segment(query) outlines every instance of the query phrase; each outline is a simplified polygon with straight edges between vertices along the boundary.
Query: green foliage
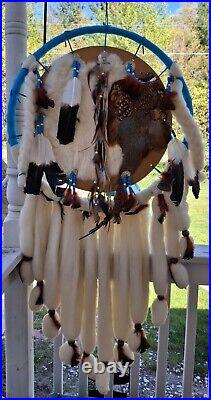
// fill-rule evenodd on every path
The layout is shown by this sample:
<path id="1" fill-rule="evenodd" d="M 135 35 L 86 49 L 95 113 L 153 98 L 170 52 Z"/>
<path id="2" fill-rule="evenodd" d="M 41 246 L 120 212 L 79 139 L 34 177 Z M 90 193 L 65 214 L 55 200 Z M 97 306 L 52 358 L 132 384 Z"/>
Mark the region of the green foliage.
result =
<path id="1" fill-rule="evenodd" d="M 197 15 L 197 27 L 200 43 L 204 48 L 206 51 L 208 48 L 208 2 L 200 2 L 198 6 Z"/>

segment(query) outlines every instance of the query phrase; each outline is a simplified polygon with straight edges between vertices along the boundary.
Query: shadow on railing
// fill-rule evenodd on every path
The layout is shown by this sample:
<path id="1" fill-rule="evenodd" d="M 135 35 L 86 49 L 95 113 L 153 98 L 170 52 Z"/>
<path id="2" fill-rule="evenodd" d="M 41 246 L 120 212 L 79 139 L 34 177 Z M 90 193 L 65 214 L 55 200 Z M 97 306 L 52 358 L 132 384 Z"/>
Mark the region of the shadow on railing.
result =
<path id="1" fill-rule="evenodd" d="M 12 250 L 10 251 L 3 251 L 3 263 L 2 272 L 3 290 L 5 298 L 5 330 L 6 352 L 6 387 L 7 397 L 12 398 L 17 397 L 34 398 L 34 354 L 33 331 L 33 315 L 28 306 L 28 298 L 31 287 L 28 287 L 21 282 L 18 270 L 18 265 L 21 259 L 21 255 L 19 251 Z M 188 273 L 190 284 L 187 291 L 187 303 L 184 352 L 183 385 L 183 398 L 187 398 L 192 397 L 193 376 L 194 370 L 197 315 L 198 289 L 199 285 L 208 285 L 208 246 L 197 245 L 194 259 L 184 263 Z M 169 315 L 164 325 L 159 329 L 158 334 L 157 362 L 155 384 L 155 398 L 165 398 L 168 349 L 169 327 L 170 316 Z M 59 348 L 62 343 L 62 337 L 61 335 L 54 340 L 53 365 L 53 385 L 54 397 L 61 397 L 63 393 L 63 366 L 59 359 Z M 130 373 L 129 396 L 133 398 L 140 397 L 144 397 L 140 392 L 139 380 L 140 368 L 140 355 L 136 354 L 134 362 L 131 367 Z M 79 397 L 88 397 L 88 378 L 79 367 Z M 109 398 L 113 397 L 113 378 L 111 375 L 111 388 L 109 393 L 105 397 Z M 168 299 L 170 304 L 171 283 L 169 284 Z"/>

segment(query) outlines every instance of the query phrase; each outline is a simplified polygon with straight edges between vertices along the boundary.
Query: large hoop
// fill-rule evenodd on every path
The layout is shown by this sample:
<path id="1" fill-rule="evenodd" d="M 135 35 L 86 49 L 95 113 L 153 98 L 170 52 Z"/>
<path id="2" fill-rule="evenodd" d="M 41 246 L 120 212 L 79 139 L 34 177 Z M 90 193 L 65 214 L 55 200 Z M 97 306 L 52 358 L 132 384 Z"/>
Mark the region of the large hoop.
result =
<path id="1" fill-rule="evenodd" d="M 85 35 L 98 33 L 107 34 L 112 34 L 130 39 L 143 46 L 149 50 L 161 60 L 169 70 L 173 62 L 170 57 L 167 56 L 164 51 L 143 36 L 136 33 L 119 28 L 107 25 L 83 27 L 67 31 L 66 31 L 50 40 L 33 54 L 38 61 L 52 49 L 62 43 L 73 38 Z M 28 68 L 21 68 L 13 84 L 9 97 L 7 113 L 7 126 L 8 142 L 11 147 L 16 146 L 19 144 L 16 131 L 15 116 L 16 107 L 20 89 L 28 72 Z M 177 77 L 183 82 L 183 96 L 192 115 L 193 114 L 192 101 L 188 88 L 183 77 Z"/>

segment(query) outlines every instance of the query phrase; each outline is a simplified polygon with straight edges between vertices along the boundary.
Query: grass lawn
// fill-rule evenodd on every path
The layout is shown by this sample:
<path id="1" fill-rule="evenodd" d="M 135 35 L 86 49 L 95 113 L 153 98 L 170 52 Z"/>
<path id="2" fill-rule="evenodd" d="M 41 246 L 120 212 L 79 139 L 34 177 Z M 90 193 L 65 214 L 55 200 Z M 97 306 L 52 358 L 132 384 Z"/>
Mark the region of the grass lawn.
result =
<path id="1" fill-rule="evenodd" d="M 201 187 L 199 199 L 195 199 L 193 195 L 191 190 L 189 190 L 188 199 L 189 207 L 189 211 L 191 219 L 191 223 L 190 230 L 191 236 L 193 237 L 196 244 L 208 244 L 208 179 L 201 183 Z M 149 175 L 140 182 L 140 186 L 142 189 L 148 186 L 151 182 L 159 177 L 159 175 L 156 171 L 152 171 Z M 161 165 L 160 169 L 162 172 L 163 168 Z"/>
<path id="2" fill-rule="evenodd" d="M 171 289 L 171 298 L 170 321 L 169 343 L 168 362 L 168 367 L 175 369 L 183 362 L 183 360 L 185 329 L 185 324 L 187 301 L 187 292 L 184 288 L 183 290 L 177 288 L 176 285 L 172 284 Z M 202 288 L 199 288 L 198 307 L 197 335 L 196 342 L 195 365 L 195 374 L 203 378 L 204 378 L 207 373 L 208 367 L 208 292 Z M 152 326 L 150 310 L 148 316 L 146 323 L 149 341 L 153 350 L 157 350 L 157 329 Z M 147 352 L 142 355 L 152 370 L 156 370 L 156 360 L 150 359 Z M 156 298 L 152 284 L 150 284 L 150 306 L 155 298 Z"/>

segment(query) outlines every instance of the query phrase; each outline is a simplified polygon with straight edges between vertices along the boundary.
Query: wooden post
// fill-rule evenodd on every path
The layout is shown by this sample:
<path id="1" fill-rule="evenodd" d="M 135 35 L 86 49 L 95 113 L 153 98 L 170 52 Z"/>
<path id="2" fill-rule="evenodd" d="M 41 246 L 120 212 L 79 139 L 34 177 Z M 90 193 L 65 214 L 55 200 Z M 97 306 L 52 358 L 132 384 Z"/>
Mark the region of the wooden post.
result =
<path id="1" fill-rule="evenodd" d="M 9 283 L 5 291 L 5 319 L 6 353 L 6 389 L 8 398 L 34 398 L 34 370 L 33 347 L 33 313 L 29 310 L 28 303 L 28 297 L 30 288 L 25 285 L 21 282 L 17 267 L 9 276 Z"/>
<path id="2" fill-rule="evenodd" d="M 22 62 L 26 58 L 27 40 L 27 27 L 26 2 L 6 2 L 5 27 L 6 49 L 6 71 L 7 93 L 7 100 L 14 79 L 21 66 Z M 8 180 L 7 189 L 8 213 L 5 219 L 3 228 L 4 228 L 3 246 L 6 248 L 19 248 L 19 226 L 18 222 L 21 208 L 24 201 L 24 195 L 17 185 L 17 176 L 18 172 L 17 167 L 13 160 L 10 150 L 8 145 L 7 152 L 7 170 Z M 18 136 L 21 135 L 23 120 L 23 109 L 22 104 L 18 104 L 16 114 L 16 121 Z"/>

